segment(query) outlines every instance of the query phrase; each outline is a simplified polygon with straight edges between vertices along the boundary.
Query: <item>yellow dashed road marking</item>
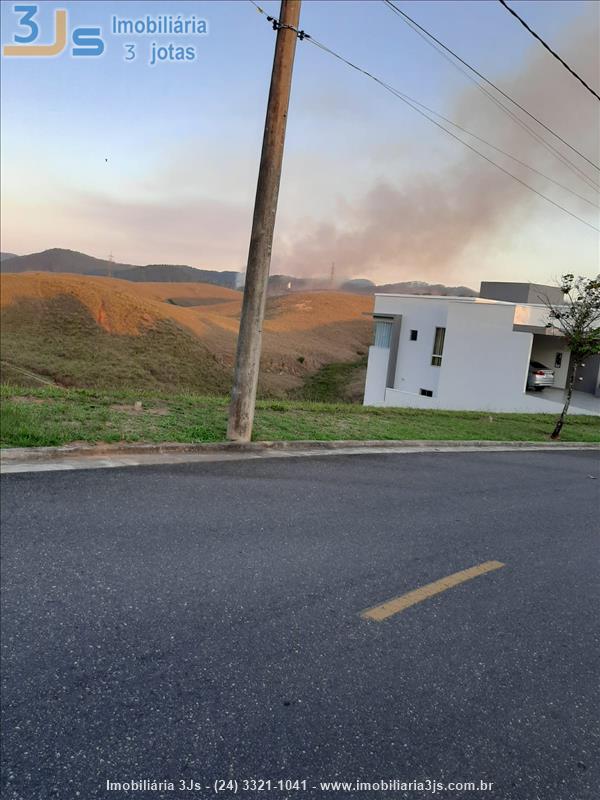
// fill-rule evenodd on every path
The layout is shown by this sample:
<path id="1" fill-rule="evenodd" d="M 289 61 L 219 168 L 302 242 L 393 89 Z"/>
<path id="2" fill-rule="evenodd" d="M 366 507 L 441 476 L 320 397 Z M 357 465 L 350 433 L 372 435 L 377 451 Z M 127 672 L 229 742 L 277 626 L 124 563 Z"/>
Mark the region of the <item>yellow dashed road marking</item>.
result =
<path id="1" fill-rule="evenodd" d="M 455 573 L 374 607 L 363 611 L 360 616 L 364 619 L 381 621 L 414 605 L 462 583 L 506 565 L 498 561 L 488 561 L 478 565 Z"/>

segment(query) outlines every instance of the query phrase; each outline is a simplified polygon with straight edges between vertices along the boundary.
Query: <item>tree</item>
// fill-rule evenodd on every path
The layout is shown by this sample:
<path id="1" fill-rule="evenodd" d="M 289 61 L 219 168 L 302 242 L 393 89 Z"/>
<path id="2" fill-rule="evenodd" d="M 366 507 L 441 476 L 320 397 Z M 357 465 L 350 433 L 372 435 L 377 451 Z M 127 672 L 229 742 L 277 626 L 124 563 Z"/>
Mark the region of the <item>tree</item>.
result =
<path id="1" fill-rule="evenodd" d="M 571 353 L 571 357 L 565 391 L 563 408 L 550 438 L 554 440 L 558 439 L 565 421 L 574 388 L 576 371 L 584 359 L 600 352 L 600 274 L 593 279 L 573 275 L 569 273 L 561 277 L 559 285 L 565 296 L 564 304 L 555 304 L 545 297 L 544 302 L 549 311 L 550 325 L 559 329 L 564 336 Z"/>

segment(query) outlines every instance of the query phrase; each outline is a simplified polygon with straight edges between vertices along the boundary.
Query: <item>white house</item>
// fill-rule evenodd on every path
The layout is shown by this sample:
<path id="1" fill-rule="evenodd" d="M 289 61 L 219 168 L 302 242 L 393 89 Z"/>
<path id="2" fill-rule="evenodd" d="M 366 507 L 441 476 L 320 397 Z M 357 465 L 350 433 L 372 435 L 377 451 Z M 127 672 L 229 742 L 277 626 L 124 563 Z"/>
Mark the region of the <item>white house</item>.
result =
<path id="1" fill-rule="evenodd" d="M 520 412 L 553 412 L 560 409 L 570 360 L 570 353 L 564 338 L 556 328 L 548 327 L 548 310 L 539 300 L 541 296 L 550 297 L 554 303 L 563 299 L 557 288 L 528 284 L 502 283 L 482 283 L 480 297 L 474 298 L 388 294 L 376 294 L 374 312 L 375 330 L 374 345 L 369 348 L 364 405 L 424 408 Z M 594 356 L 578 369 L 576 389 L 572 403 L 572 413 L 600 414 L 600 357 Z M 555 371 L 554 387 L 539 393 L 526 391 L 527 375 L 530 361 L 539 361 Z"/>

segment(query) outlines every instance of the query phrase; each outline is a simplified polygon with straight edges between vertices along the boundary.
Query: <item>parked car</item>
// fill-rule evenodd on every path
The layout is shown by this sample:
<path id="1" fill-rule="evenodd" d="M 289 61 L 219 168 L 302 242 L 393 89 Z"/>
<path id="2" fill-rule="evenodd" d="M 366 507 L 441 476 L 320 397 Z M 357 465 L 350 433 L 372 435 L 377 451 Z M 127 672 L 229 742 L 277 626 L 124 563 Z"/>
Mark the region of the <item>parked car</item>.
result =
<path id="1" fill-rule="evenodd" d="M 541 391 L 545 388 L 554 384 L 554 371 L 541 363 L 536 361 L 531 361 L 529 367 L 527 381 L 527 389 L 533 389 L 536 391 Z"/>

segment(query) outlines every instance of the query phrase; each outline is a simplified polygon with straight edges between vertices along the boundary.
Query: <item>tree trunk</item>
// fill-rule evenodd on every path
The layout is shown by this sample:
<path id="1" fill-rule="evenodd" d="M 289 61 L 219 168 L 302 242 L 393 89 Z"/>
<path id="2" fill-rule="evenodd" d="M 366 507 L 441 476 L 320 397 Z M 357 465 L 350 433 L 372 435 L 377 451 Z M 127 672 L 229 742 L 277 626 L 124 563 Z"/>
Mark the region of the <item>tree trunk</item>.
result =
<path id="1" fill-rule="evenodd" d="M 572 395 L 574 386 L 576 370 L 580 360 L 572 353 L 571 356 L 572 362 L 570 365 L 568 380 L 565 391 L 565 396 L 564 405 L 550 438 L 555 441 L 560 438 L 560 434 L 566 418 Z"/>

